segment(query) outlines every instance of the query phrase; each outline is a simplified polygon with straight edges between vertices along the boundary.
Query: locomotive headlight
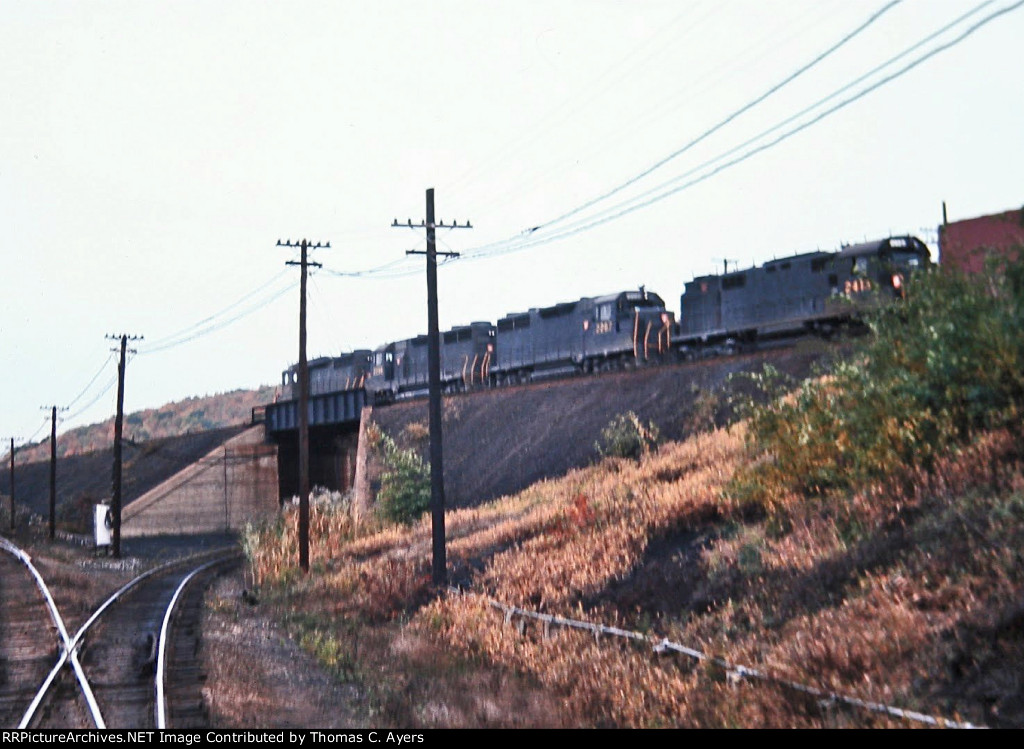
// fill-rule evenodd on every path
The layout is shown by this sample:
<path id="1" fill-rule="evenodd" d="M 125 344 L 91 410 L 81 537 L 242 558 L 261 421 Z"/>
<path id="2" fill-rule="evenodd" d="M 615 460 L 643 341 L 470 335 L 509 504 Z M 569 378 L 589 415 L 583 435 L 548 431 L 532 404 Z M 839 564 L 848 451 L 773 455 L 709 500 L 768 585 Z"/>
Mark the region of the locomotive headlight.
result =
<path id="1" fill-rule="evenodd" d="M 901 274 L 894 274 L 892 277 L 892 284 L 894 288 L 898 290 L 902 288 L 903 283 L 903 279 Z"/>

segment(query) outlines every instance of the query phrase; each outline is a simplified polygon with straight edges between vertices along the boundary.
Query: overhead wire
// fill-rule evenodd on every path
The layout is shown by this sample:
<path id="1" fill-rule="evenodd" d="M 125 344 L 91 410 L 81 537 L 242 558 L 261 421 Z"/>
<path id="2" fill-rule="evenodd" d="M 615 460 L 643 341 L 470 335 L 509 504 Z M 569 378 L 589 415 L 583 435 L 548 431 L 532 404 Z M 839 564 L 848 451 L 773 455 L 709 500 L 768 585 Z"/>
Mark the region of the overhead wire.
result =
<path id="1" fill-rule="evenodd" d="M 995 19 L 1020 7 L 1024 0 L 1004 7 L 987 16 L 952 40 L 940 45 L 893 73 L 882 78 L 859 92 L 772 140 L 720 165 L 711 171 L 641 202 L 635 201 L 719 161 L 747 145 L 757 141 L 844 92 L 957 25 L 995 0 L 987 0 L 912 46 L 815 103 L 758 135 L 691 170 L 659 186 L 590 217 L 585 217 L 551 234 L 538 234 L 542 229 L 586 209 L 581 206 L 553 220 L 527 229 L 518 235 L 476 247 L 462 253 L 459 260 L 472 260 L 503 255 L 559 240 L 591 229 L 641 209 L 700 183 L 781 143 L 910 71 L 934 56 L 962 42 L 972 34 Z M 400 267 L 407 262 L 406 256 L 373 268 L 353 271 L 324 270 L 331 275 L 358 278 L 390 279 L 408 276 L 421 271 L 415 267 Z M 901 0 L 894 0 L 877 11 L 855 30 L 769 91 L 775 90 L 822 59 L 879 18 Z M 630 180 L 629 185 L 680 153 L 689 146 L 685 146 Z M 613 193 L 609 192 L 585 205 L 591 205 Z M 732 115 L 748 110 L 754 103 L 749 103 Z M 752 102 L 763 101 L 767 94 L 763 94 Z M 624 188 L 624 182 L 614 192 Z"/>
<path id="2" fill-rule="evenodd" d="M 572 96 L 565 98 L 531 127 L 525 129 L 505 144 L 496 155 L 477 164 L 455 180 L 443 186 L 446 192 L 452 191 L 505 160 L 508 154 L 519 154 L 520 146 L 564 122 L 573 114 L 592 102 L 607 89 L 627 76 L 638 65 L 659 55 L 669 46 L 679 44 L 712 16 L 721 10 L 721 4 L 712 2 L 708 11 L 678 34 L 668 39 L 654 51 L 638 61 L 627 65 L 656 39 L 666 35 L 678 25 L 687 14 L 692 15 L 697 9 L 689 8 L 677 15 L 642 44 L 634 48 L 592 80 L 587 88 L 579 90 Z M 618 75 L 608 83 L 603 83 L 617 71 Z M 603 88 L 594 91 L 599 85 Z"/>
<path id="3" fill-rule="evenodd" d="M 73 399 L 67 403 L 66 408 L 70 409 L 73 405 L 79 401 L 85 394 L 104 370 L 113 357 L 113 352 L 110 352 L 100 368 L 90 380 L 80 393 Z"/>
<path id="4" fill-rule="evenodd" d="M 287 269 L 283 269 L 267 281 L 245 294 L 237 300 L 226 307 L 176 332 L 150 342 L 150 346 L 158 346 L 170 340 L 179 338 L 190 333 L 232 310 L 253 296 L 276 282 L 288 273 Z"/>
<path id="5" fill-rule="evenodd" d="M 995 1 L 985 0 L 973 8 L 930 34 L 908 48 L 810 105 L 741 143 L 718 155 L 660 184 L 632 197 L 626 202 L 604 209 L 603 213 L 607 214 L 673 185 L 706 168 L 724 160 L 729 156 L 759 141 L 851 89 L 950 30 Z M 576 223 L 581 224 L 594 219 L 601 215 L 600 213 Z"/>
<path id="6" fill-rule="evenodd" d="M 1024 5 L 1024 0 L 997 10 L 979 21 L 955 38 L 934 48 L 897 71 L 884 77 L 852 96 L 840 102 L 798 126 L 734 159 L 727 161 L 712 170 L 681 185 L 665 191 L 639 203 L 627 201 L 615 207 L 603 210 L 606 215 L 581 219 L 574 224 L 552 234 L 532 236 L 540 227 L 529 229 L 517 236 L 469 250 L 463 254 L 463 259 L 471 260 L 503 255 L 566 238 L 627 215 L 705 181 L 721 172 L 781 143 L 867 95 L 878 88 L 904 75 L 934 56 L 959 44 L 982 27 L 999 17 Z M 975 12 L 977 8 L 948 25 L 953 27 Z M 713 163 L 720 160 L 720 156 L 705 163 Z M 760 140 L 764 133 L 751 140 Z M 896 56 L 893 60 L 898 59 L 906 54 Z M 821 100 L 831 100 L 834 95 Z M 921 41 L 913 47 L 921 47 Z M 736 152 L 734 147 L 728 153 Z M 842 89 L 848 90 L 850 84 Z M 776 130 L 778 126 L 765 133 Z"/>
<path id="7" fill-rule="evenodd" d="M 700 94 L 759 60 L 780 46 L 784 46 L 794 38 L 819 25 L 835 12 L 824 4 L 815 6 L 819 14 L 797 29 L 793 29 L 781 39 L 777 39 L 774 33 L 777 29 L 762 38 L 758 44 L 744 47 L 742 53 L 732 58 L 728 64 L 723 64 L 705 73 L 668 97 L 660 99 L 657 111 L 644 113 L 629 120 L 583 154 L 574 154 L 573 159 L 576 163 L 585 162 L 588 156 L 603 153 L 611 143 L 621 142 L 622 133 L 636 133 L 638 127 L 658 120 L 677 110 L 693 97 L 687 95 L 699 84 L 704 84 L 694 95 Z M 508 198 L 508 192 L 517 195 L 533 192 L 538 184 L 544 183 L 550 175 L 565 168 L 564 164 L 558 163 L 551 166 L 535 177 L 516 186 L 513 191 L 501 191 L 497 197 L 481 204 L 488 207 Z"/>
<path id="8" fill-rule="evenodd" d="M 857 27 L 831 46 L 758 96 L 731 113 L 717 123 L 674 151 L 615 187 L 554 218 L 534 227 L 531 231 L 545 228 L 561 222 L 614 195 L 634 184 L 683 154 L 776 93 L 833 54 L 874 24 L 888 11 L 900 4 L 904 0 L 890 0 L 887 4 L 875 12 Z"/>
<path id="9" fill-rule="evenodd" d="M 371 278 L 375 280 L 392 280 L 417 275 L 423 272 L 422 265 L 409 256 L 409 252 L 421 254 L 426 251 L 420 247 L 425 246 L 422 240 L 419 246 L 408 251 L 400 257 L 376 267 L 355 271 L 343 271 L 326 267 L 320 268 L 321 272 L 331 276 L 350 278 Z M 444 238 L 453 231 L 454 227 L 444 227 L 447 231 L 442 233 L 437 231 L 443 227 L 437 226 L 435 230 L 435 241 L 452 251 L 451 247 Z M 438 261 L 439 266 L 459 258 L 453 257 L 444 257 Z M 413 229 L 421 229 L 422 227 L 414 226 Z"/>
<path id="10" fill-rule="evenodd" d="M 689 150 L 786 86 L 833 54 L 879 20 L 886 13 L 904 0 L 890 0 L 855 28 L 825 50 L 755 98 L 749 101 L 713 126 L 692 139 L 683 146 L 612 189 L 552 219 L 524 230 L 522 234 L 475 248 L 464 255 L 467 259 L 494 254 L 505 254 L 516 249 L 505 250 L 503 246 L 510 245 L 517 249 L 523 245 L 523 235 L 531 235 L 564 221 L 624 190 Z M 397 274 L 378 273 L 375 268 L 348 274 L 354 277 L 397 277 L 415 272 L 410 270 Z M 534 246 L 530 242 L 524 246 Z"/>
<path id="11" fill-rule="evenodd" d="M 282 288 L 273 291 L 257 299 L 238 313 L 228 318 L 211 323 L 203 327 L 192 326 L 190 333 L 176 337 L 169 336 L 162 339 L 163 343 L 147 346 L 140 355 L 147 355 L 173 348 L 191 342 L 214 332 L 222 330 L 237 321 L 253 313 L 262 309 L 295 288 L 300 283 L 294 280 Z M 237 303 L 231 307 L 238 307 Z"/>
<path id="12" fill-rule="evenodd" d="M 66 422 L 74 419 L 86 412 L 106 394 L 117 382 L 119 376 L 115 373 L 113 377 L 109 379 L 101 391 L 94 396 L 88 403 L 72 414 L 61 417 L 61 422 Z"/>
<path id="13" fill-rule="evenodd" d="M 316 280 L 316 273 L 310 273 L 309 278 L 309 288 L 313 293 L 309 295 L 311 301 L 313 306 L 324 319 L 326 324 L 320 327 L 327 330 L 330 343 L 335 347 L 335 351 L 342 351 L 343 347 L 340 343 L 336 333 L 340 329 L 335 320 L 322 290 Z"/>

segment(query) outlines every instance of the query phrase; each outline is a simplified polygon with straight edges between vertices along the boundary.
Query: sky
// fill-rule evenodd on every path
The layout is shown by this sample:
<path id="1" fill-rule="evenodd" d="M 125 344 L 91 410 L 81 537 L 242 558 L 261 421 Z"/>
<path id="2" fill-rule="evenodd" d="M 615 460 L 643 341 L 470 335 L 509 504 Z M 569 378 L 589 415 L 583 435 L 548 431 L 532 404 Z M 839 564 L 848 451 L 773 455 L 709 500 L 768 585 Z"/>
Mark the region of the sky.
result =
<path id="1" fill-rule="evenodd" d="M 112 417 L 115 407 L 116 358 L 105 335 L 135 334 L 124 387 L 127 413 L 190 397 L 275 383 L 299 354 L 297 250 L 276 246 L 279 240 L 331 243 L 312 252 L 308 323 L 310 357 L 376 346 L 426 331 L 426 293 L 423 266 L 424 232 L 390 224 L 425 218 L 425 191 L 434 188 L 437 219 L 473 227 L 438 231 L 438 250 L 462 253 L 438 271 L 441 328 L 645 285 L 678 313 L 683 285 L 695 276 L 802 252 L 898 234 L 916 234 L 935 251 L 943 200 L 953 221 L 1024 205 L 1024 5 L 1018 0 L 459 0 L 350 2 L 0 0 L 0 355 L 6 386 L 0 401 L 0 441 L 44 438 L 51 404 L 63 407 L 59 431 Z"/>

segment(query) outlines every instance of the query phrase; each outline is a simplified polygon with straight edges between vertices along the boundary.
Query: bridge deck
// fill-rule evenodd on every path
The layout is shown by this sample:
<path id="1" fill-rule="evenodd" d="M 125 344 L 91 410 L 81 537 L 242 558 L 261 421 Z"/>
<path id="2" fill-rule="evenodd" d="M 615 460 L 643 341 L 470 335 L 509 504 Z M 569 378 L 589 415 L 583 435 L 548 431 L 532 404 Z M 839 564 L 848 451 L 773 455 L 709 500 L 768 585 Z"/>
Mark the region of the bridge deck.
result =
<path id="1" fill-rule="evenodd" d="M 366 389 L 351 389 L 324 394 L 311 395 L 308 403 L 309 425 L 315 426 L 358 424 L 362 409 L 367 403 Z M 291 400 L 266 405 L 265 421 L 268 433 L 279 433 L 298 429 L 298 400 Z"/>

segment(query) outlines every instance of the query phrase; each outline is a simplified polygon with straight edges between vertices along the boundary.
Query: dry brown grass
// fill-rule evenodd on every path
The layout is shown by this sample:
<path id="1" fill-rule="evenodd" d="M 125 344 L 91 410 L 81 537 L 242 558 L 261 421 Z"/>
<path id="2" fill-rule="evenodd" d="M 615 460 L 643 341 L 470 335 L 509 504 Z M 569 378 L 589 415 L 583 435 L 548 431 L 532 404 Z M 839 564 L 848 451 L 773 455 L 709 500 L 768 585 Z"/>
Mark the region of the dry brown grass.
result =
<path id="1" fill-rule="evenodd" d="M 742 428 L 668 445 L 640 462 L 609 460 L 480 508 L 452 512 L 447 515 L 449 565 L 466 594 L 436 597 L 429 583 L 430 521 L 409 527 L 355 530 L 342 519 L 319 518 L 311 535 L 318 574 L 291 586 L 291 602 L 327 620 L 387 624 L 482 666 L 527 675 L 553 696 L 562 724 L 593 726 L 905 726 L 895 719 L 827 707 L 781 686 L 733 682 L 720 670 L 627 643 L 566 630 L 508 626 L 487 599 L 541 611 L 644 630 L 737 663 L 825 690 L 980 723 L 1021 726 L 1024 721 L 1019 674 L 1024 670 L 1024 614 L 1020 551 L 1024 535 L 1024 479 L 1018 447 L 1009 433 L 992 433 L 971 447 L 941 461 L 932 474 L 910 472 L 849 497 L 828 497 L 809 503 L 786 500 L 786 515 L 752 516 L 727 495 L 728 482 L 745 457 Z M 644 586 L 658 543 L 701 531 L 707 543 L 686 548 L 670 585 L 694 588 L 678 609 L 659 605 L 657 592 L 637 604 L 621 591 Z M 264 581 L 290 579 L 275 539 L 294 549 L 289 527 L 264 536 L 255 553 L 257 573 Z M 665 588 L 660 595 L 673 601 L 680 591 Z"/>

